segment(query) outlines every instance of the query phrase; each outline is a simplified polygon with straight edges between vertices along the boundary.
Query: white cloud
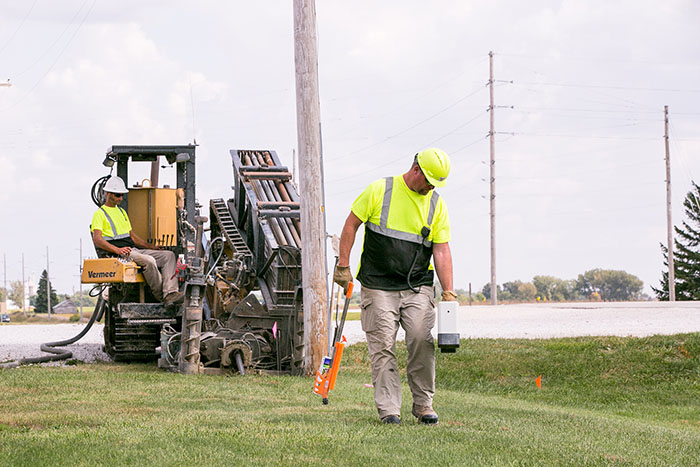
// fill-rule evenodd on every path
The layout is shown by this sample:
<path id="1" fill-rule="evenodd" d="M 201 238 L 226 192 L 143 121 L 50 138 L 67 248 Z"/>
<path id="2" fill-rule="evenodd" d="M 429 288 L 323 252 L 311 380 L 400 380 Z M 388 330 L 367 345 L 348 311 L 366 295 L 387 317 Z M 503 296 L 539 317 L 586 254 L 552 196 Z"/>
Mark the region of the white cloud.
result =
<path id="1" fill-rule="evenodd" d="M 168 100 L 171 110 L 180 116 L 187 116 L 191 117 L 191 105 L 193 99 L 197 103 L 202 103 L 215 101 L 221 98 L 228 86 L 222 82 L 217 82 L 209 81 L 203 73 L 197 72 L 190 72 L 185 74 L 186 76 L 174 82 Z"/>
<path id="2" fill-rule="evenodd" d="M 98 31 L 96 39 L 98 41 L 95 45 L 101 48 L 112 63 L 126 65 L 130 68 L 137 66 L 144 63 L 157 62 L 163 60 L 163 56 L 159 52 L 158 48 L 152 39 L 148 37 L 139 24 L 133 23 L 125 24 L 106 24 L 101 26 Z"/>
<path id="3" fill-rule="evenodd" d="M 32 164 L 35 169 L 49 169 L 53 167 L 53 162 L 46 150 L 38 150 L 34 151 L 31 157 L 32 160 Z"/>
<path id="4" fill-rule="evenodd" d="M 8 156 L 0 155 L 0 186 L 3 186 L 0 190 L 0 201 L 6 201 L 10 199 L 14 196 L 14 192 L 16 188 L 16 179 L 17 167 L 15 162 Z"/>

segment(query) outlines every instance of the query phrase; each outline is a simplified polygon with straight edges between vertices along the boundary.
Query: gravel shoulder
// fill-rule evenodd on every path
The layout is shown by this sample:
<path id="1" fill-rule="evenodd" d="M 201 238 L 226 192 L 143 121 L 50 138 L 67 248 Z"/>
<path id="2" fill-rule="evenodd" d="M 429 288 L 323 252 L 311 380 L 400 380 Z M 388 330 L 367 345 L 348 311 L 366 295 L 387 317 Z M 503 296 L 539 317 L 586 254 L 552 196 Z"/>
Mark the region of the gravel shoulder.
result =
<path id="1" fill-rule="evenodd" d="M 620 303 L 582 303 L 532 304 L 485 306 L 463 306 L 459 308 L 459 331 L 462 338 L 544 338 L 609 335 L 642 337 L 658 334 L 668 334 L 700 332 L 700 302 L 624 302 Z M 41 343 L 63 340 L 73 337 L 82 331 L 84 324 L 51 324 L 15 325 L 0 325 L 0 362 L 44 355 L 39 348 Z M 73 352 L 73 358 L 84 362 L 109 361 L 109 357 L 102 351 L 103 339 L 103 325 L 96 323 L 80 341 L 65 348 Z M 365 341 L 360 321 L 347 321 L 343 332 L 350 344 Z M 398 336 L 400 340 L 404 339 L 405 333 L 400 328 Z M 437 324 L 432 333 L 437 334 Z M 61 365 L 55 362 L 45 365 Z"/>
<path id="2" fill-rule="evenodd" d="M 79 334 L 84 328 L 86 324 L 32 324 L 22 325 L 0 325 L 0 362 L 47 355 L 38 348 L 43 343 L 59 341 L 69 339 Z M 73 354 L 72 358 L 88 363 L 99 361 L 110 361 L 108 355 L 102 351 L 103 341 L 103 324 L 96 323 L 82 339 L 73 344 L 60 348 L 70 350 Z M 52 366 L 61 365 L 63 362 L 52 362 L 42 364 Z"/>

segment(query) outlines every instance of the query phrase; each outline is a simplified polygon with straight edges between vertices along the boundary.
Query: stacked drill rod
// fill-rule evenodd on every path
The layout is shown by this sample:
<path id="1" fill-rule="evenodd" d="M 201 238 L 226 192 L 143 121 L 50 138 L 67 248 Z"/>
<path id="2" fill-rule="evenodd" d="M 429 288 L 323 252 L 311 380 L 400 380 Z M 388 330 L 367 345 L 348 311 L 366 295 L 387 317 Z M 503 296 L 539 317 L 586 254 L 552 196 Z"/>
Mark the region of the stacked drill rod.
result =
<path id="1" fill-rule="evenodd" d="M 292 200 L 283 182 L 292 178 L 288 171 L 270 171 L 258 177 L 255 172 L 249 172 L 248 176 L 258 201 L 258 207 L 263 214 L 272 210 L 281 211 L 298 209 L 299 203 Z M 297 248 L 301 248 L 301 235 L 299 219 L 284 217 L 271 216 L 266 218 L 278 244 Z M 274 169 L 278 167 L 268 151 L 240 151 L 242 163 L 247 168 Z"/>

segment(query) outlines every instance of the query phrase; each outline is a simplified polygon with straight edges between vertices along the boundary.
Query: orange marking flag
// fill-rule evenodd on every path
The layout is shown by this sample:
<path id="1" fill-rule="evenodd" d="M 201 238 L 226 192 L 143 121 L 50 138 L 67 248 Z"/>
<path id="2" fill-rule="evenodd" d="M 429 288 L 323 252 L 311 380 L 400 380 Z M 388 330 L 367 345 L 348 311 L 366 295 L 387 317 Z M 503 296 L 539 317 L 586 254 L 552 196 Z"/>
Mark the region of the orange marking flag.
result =
<path id="1" fill-rule="evenodd" d="M 541 389 L 541 375 L 539 375 L 535 381 L 538 388 Z"/>

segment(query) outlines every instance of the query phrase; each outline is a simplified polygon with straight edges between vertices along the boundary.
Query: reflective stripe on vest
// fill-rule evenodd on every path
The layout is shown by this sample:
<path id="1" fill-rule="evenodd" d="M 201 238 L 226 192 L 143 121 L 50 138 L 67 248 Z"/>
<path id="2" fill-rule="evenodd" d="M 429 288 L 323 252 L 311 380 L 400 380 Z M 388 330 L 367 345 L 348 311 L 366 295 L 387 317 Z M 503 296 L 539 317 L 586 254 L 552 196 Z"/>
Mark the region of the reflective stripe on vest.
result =
<path id="1" fill-rule="evenodd" d="M 115 235 L 117 230 L 113 221 L 107 212 L 103 207 L 99 207 L 104 213 L 109 223 L 112 230 L 114 236 L 110 237 L 103 235 L 103 239 L 108 240 L 106 241 L 113 240 L 117 240 L 130 237 L 130 233 Z M 127 219 L 126 214 L 120 206 L 119 209 L 122 213 L 126 221 Z"/>
<path id="2" fill-rule="evenodd" d="M 393 187 L 393 177 L 386 177 L 385 191 L 382 204 L 382 209 L 379 226 L 370 222 L 366 222 L 366 227 L 373 232 L 381 234 L 391 238 L 408 241 L 414 243 L 422 243 L 427 247 L 432 247 L 432 241 L 425 239 L 419 234 L 413 234 L 388 228 L 387 225 Z M 434 215 L 437 203 L 440 195 L 433 190 L 431 198 L 427 222 L 428 226 L 432 225 Z"/>

